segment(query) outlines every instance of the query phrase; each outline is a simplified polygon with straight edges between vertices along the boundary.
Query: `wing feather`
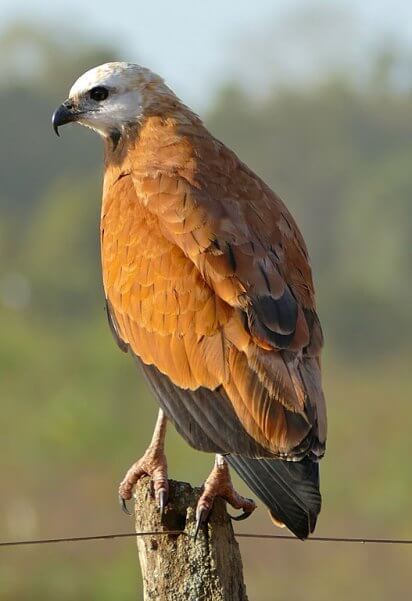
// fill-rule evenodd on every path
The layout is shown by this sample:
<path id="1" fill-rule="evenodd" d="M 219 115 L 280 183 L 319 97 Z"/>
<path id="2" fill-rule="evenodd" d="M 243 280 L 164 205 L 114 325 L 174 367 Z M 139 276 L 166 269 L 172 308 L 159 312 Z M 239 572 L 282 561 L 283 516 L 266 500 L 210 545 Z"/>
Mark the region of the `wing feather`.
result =
<path id="1" fill-rule="evenodd" d="M 117 181 L 115 167 L 105 173 L 112 183 L 106 185 L 102 216 L 102 254 L 105 289 L 115 336 L 147 365 L 153 365 L 182 390 L 223 390 L 247 435 L 256 440 L 260 448 L 276 456 L 297 456 L 314 449 L 320 455 L 323 451 L 326 424 L 318 358 L 322 344 L 321 328 L 316 313 L 312 278 L 305 244 L 295 223 L 280 199 L 232 153 L 208 134 L 198 135 L 189 143 L 186 137 L 179 146 L 174 131 L 173 144 L 161 138 L 168 134 L 161 130 L 156 139 L 164 158 L 169 147 L 168 166 L 160 169 L 156 151 L 144 152 L 151 142 L 142 134 L 139 142 L 143 147 L 129 150 L 128 167 L 130 174 Z M 191 425 L 179 424 L 181 430 Z"/>

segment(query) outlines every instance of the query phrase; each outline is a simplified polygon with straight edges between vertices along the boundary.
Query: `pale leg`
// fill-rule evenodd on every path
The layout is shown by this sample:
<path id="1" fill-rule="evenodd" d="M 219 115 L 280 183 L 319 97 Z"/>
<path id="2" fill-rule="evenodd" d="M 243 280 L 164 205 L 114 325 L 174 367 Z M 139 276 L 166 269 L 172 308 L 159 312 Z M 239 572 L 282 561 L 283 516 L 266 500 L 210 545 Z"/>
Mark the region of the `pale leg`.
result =
<path id="1" fill-rule="evenodd" d="M 242 509 L 243 513 L 239 516 L 232 519 L 239 520 L 247 518 L 254 510 L 257 507 L 253 500 L 241 496 L 234 488 L 232 483 L 228 464 L 224 456 L 217 454 L 214 467 L 204 484 L 203 491 L 198 502 L 196 512 L 196 536 L 199 529 L 205 522 L 212 508 L 215 498 L 219 496 L 226 500 L 226 502 L 236 509 Z"/>
<path id="2" fill-rule="evenodd" d="M 159 410 L 157 419 L 152 439 L 150 444 L 143 456 L 130 467 L 121 483 L 119 487 L 119 500 L 123 510 L 127 513 L 131 513 L 127 510 L 126 501 L 132 498 L 134 487 L 139 479 L 147 475 L 152 478 L 155 496 L 162 514 L 167 503 L 169 486 L 168 487 L 167 466 L 167 462 L 164 450 L 165 437 L 166 433 L 167 419 L 163 411 Z"/>

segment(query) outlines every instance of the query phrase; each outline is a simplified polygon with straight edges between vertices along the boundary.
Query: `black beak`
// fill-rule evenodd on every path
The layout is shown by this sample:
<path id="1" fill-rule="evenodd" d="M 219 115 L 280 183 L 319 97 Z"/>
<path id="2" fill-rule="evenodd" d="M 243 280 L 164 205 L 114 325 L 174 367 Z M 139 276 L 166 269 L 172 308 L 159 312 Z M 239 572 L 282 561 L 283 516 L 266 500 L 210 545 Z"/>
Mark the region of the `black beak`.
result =
<path id="1" fill-rule="evenodd" d="M 75 121 L 80 113 L 78 110 L 76 110 L 72 101 L 68 99 L 59 106 L 54 112 L 52 118 L 52 123 L 54 131 L 58 137 L 59 135 L 58 128 L 63 125 Z"/>

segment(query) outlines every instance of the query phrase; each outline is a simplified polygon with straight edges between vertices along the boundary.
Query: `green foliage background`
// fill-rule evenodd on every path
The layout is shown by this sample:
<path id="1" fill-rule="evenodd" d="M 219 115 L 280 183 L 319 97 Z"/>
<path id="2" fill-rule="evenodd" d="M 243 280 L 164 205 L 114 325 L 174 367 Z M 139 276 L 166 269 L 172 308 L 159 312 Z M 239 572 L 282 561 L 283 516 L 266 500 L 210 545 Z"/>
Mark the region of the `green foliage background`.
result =
<path id="1" fill-rule="evenodd" d="M 73 80 L 88 67 L 116 57 L 116 50 L 95 46 L 79 38 L 75 45 L 23 25 L 9 30 L 0 41 L 0 111 L 2 131 L 0 146 L 0 296 L 1 318 L 0 361 L 1 423 L 0 540 L 131 530 L 132 524 L 117 511 L 116 486 L 124 470 L 144 449 L 150 437 L 156 406 L 132 364 L 118 351 L 106 326 L 99 272 L 98 228 L 102 151 L 96 138 L 78 128 L 66 128 L 61 142 L 52 134 L 49 117 Z M 254 96 L 233 80 L 220 88 L 205 115 L 206 124 L 285 199 L 302 228 L 311 253 L 317 284 L 319 308 L 327 339 L 324 362 L 325 386 L 329 405 L 330 443 L 322 468 L 324 507 L 318 526 L 319 535 L 412 536 L 412 474 L 410 468 L 412 409 L 410 371 L 411 360 L 412 136 L 412 77 L 397 77 L 406 56 L 376 52 L 370 59 L 363 81 L 337 70 L 316 81 L 273 87 L 269 73 L 265 97 Z M 255 601 L 342 599 L 388 599 L 408 595 L 410 549 L 341 546 L 312 543 L 241 542 L 250 597 Z M 14 549 L 0 552 L 0 599 L 5 601 L 41 599 L 136 600 L 138 573 L 134 542 L 125 541 Z M 191 451 L 172 431 L 167 441 L 171 476 L 200 484 L 210 468 L 212 457 Z M 271 522 L 262 508 L 242 527 L 245 531 L 272 531 Z M 17 68 L 19 51 L 24 44 L 37 57 L 36 69 Z"/>

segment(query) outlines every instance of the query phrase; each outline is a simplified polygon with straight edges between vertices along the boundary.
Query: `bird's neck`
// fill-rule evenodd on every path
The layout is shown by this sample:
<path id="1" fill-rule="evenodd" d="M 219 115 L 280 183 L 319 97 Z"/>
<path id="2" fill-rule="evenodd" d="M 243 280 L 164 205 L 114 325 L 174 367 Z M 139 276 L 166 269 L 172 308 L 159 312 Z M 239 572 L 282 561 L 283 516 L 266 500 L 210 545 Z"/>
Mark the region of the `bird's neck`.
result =
<path id="1" fill-rule="evenodd" d="M 153 107 L 140 122 L 132 125 L 121 133 L 114 135 L 106 140 L 105 157 L 106 172 L 129 173 L 133 172 L 134 177 L 138 177 L 139 174 L 148 175 L 160 170 L 178 172 L 194 163 L 196 155 L 196 146 L 199 138 L 210 136 L 199 118 L 189 109 L 177 101 L 159 114 L 159 108 Z"/>

